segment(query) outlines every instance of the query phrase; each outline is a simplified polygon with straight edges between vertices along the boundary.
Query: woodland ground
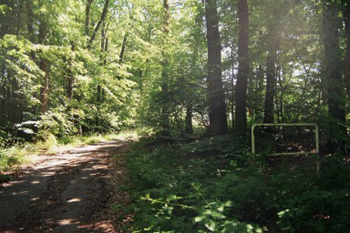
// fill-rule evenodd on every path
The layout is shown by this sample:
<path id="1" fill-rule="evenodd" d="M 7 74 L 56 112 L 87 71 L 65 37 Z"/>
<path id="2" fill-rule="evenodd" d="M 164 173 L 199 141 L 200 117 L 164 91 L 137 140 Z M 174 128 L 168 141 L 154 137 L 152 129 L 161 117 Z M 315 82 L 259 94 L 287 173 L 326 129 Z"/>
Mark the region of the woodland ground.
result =
<path id="1" fill-rule="evenodd" d="M 252 162 L 247 143 L 242 137 L 228 135 L 195 140 L 166 142 L 158 138 L 148 137 L 140 138 L 134 143 L 128 143 L 129 138 L 136 139 L 135 135 L 121 136 L 97 144 L 94 138 L 85 141 L 96 144 L 78 147 L 50 155 L 41 155 L 34 165 L 21 171 L 17 179 L 0 185 L 0 232 L 190 232 L 245 232 L 249 233 L 276 232 L 348 232 L 350 213 L 349 157 L 321 156 L 321 173 L 316 175 L 316 161 L 314 156 L 280 158 L 259 156 Z"/>
<path id="2" fill-rule="evenodd" d="M 114 203 L 126 204 L 127 200 L 126 194 L 118 189 L 125 180 L 125 164 L 123 159 L 111 159 L 116 155 L 128 148 L 128 143 L 123 140 L 115 140 L 108 142 L 104 142 L 93 145 L 77 148 L 49 156 L 41 156 L 34 166 L 24 169 L 18 179 L 0 185 L 0 232 L 121 232 L 122 223 L 116 224 L 115 220 L 119 215 L 111 212 L 110 204 Z"/>

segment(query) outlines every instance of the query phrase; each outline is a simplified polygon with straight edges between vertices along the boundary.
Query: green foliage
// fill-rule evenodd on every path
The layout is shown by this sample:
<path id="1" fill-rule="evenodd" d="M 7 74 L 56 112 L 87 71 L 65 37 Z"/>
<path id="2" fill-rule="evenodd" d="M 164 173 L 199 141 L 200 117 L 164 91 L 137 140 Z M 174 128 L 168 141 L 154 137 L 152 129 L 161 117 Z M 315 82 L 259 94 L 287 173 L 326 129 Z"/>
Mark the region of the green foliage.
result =
<path id="1" fill-rule="evenodd" d="M 284 231 L 293 232 L 307 231 L 308 232 L 346 232 L 350 226 L 348 220 L 350 216 L 350 210 L 349 189 L 345 190 L 334 190 L 330 191 L 322 190 L 313 190 L 290 200 L 288 204 L 291 207 L 279 213 L 280 219 L 278 223 Z"/>
<path id="2" fill-rule="evenodd" d="M 245 178 L 239 168 L 235 173 L 233 167 L 237 168 L 237 163 L 233 162 L 229 165 L 233 157 L 241 160 L 237 153 L 241 149 L 232 150 L 233 141 L 226 137 L 218 137 L 192 143 L 167 147 L 162 146 L 154 148 L 151 152 L 147 151 L 136 151 L 130 155 L 129 168 L 132 180 L 131 194 L 134 198 L 134 204 L 136 219 L 133 225 L 134 230 L 185 232 L 261 232 L 255 223 L 247 224 L 244 216 L 248 216 L 243 210 L 257 199 L 261 200 L 260 192 L 264 189 L 253 175 Z M 144 198 L 138 199 L 141 195 Z"/>
<path id="3" fill-rule="evenodd" d="M 143 139 L 134 145 L 128 156 L 128 167 L 131 181 L 127 187 L 132 200 L 129 206 L 117 208 L 127 213 L 132 212 L 135 218 L 132 227 L 133 231 L 166 232 L 261 232 L 265 231 L 274 232 L 300 232 L 305 230 L 309 232 L 342 232 L 349 227 L 347 220 L 349 216 L 349 200 L 348 195 L 350 191 L 347 180 L 350 173 L 350 169 L 346 166 L 327 160 L 327 164 L 334 164 L 329 167 L 323 167 L 319 180 L 314 170 L 309 168 L 314 162 L 312 158 L 301 163 L 295 158 L 295 163 L 291 160 L 270 163 L 266 160 L 256 160 L 255 164 L 251 163 L 251 158 L 245 149 L 238 146 L 244 144 L 236 142 L 240 137 L 230 137 L 207 138 L 190 143 L 166 145 L 162 145 L 154 141 Z"/>
<path id="4" fill-rule="evenodd" d="M 15 139 L 10 133 L 5 131 L 0 128 L 0 148 L 3 148 L 8 146 L 14 143 Z"/>
<path id="5" fill-rule="evenodd" d="M 105 139 L 100 135 L 96 136 L 93 136 L 89 137 L 83 141 L 84 143 L 90 145 L 90 144 L 94 144 L 105 141 Z"/>
<path id="6" fill-rule="evenodd" d="M 44 115 L 42 117 L 40 131 L 44 138 L 46 138 L 46 134 L 50 133 L 60 137 L 68 136 L 69 135 L 73 135 L 77 133 L 77 129 L 74 124 L 75 123 L 71 120 L 71 116 L 66 113 L 66 112 L 59 109 L 58 109 L 54 111 L 49 111 Z"/>
<path id="7" fill-rule="evenodd" d="M 349 167 L 338 163 L 332 165 L 323 170 L 321 177 L 316 183 L 317 185 L 316 189 L 306 190 L 298 195 L 289 198 L 284 205 L 286 209 L 278 213 L 279 218 L 278 223 L 281 228 L 286 231 L 293 232 L 305 231 L 310 232 L 343 232 L 348 230 L 350 226 L 347 220 L 350 216 L 350 200 L 349 196 L 350 190 L 350 186 L 347 180 L 350 174 L 350 170 Z"/>
<path id="8" fill-rule="evenodd" d="M 5 151 L 0 150 L 0 173 L 7 171 L 9 171 L 11 167 L 20 163 L 20 158 L 16 156 L 8 156 Z"/>
<path id="9" fill-rule="evenodd" d="M 133 202 L 125 211 L 134 211 L 136 216 L 134 230 L 154 232 L 258 232 L 264 229 L 271 231 L 340 231 L 349 226 L 344 220 L 350 215 L 343 209 L 348 206 L 346 179 L 349 169 L 325 160 L 327 171 L 322 174 L 322 182 L 317 181 L 312 169 L 304 164 L 299 166 L 287 162 L 279 167 L 268 164 L 268 160 L 260 156 L 253 163 L 245 135 L 225 136 L 198 140 L 184 132 L 187 113 L 191 113 L 195 132 L 204 132 L 209 125 L 207 93 L 207 47 L 203 1 L 193 0 L 171 1 L 167 23 L 162 1 L 156 0 L 109 1 L 106 18 L 100 21 L 105 1 L 93 0 L 88 18 L 86 12 L 88 1 L 79 0 L 0 1 L 0 173 L 23 162 L 26 155 L 52 149 L 59 144 L 94 144 L 106 139 L 99 134 L 146 126 L 148 135 L 156 135 L 169 122 L 170 137 L 165 146 L 161 140 L 140 142 L 129 155 L 130 191 Z M 276 39 L 275 102 L 274 116 L 277 122 L 316 122 L 320 127 L 322 145 L 327 139 L 339 148 L 337 155 L 345 155 L 349 150 L 349 136 L 340 130 L 349 127 L 350 114 L 347 118 L 347 125 L 328 116 L 330 89 L 334 83 L 327 83 L 323 69 L 324 51 L 320 34 L 323 13 L 321 1 L 298 1 L 262 0 L 249 2 L 250 40 L 250 68 L 247 105 L 249 125 L 262 121 L 266 86 L 266 48 L 271 38 Z M 218 0 L 220 27 L 222 42 L 222 73 L 228 113 L 234 115 L 235 91 L 238 62 L 238 20 L 237 1 Z M 343 24 L 339 24 L 340 46 L 339 56 L 345 56 L 345 32 Z M 345 110 L 349 112 L 349 103 L 343 98 L 338 101 L 346 104 Z M 265 137 L 265 145 L 276 138 Z M 30 140 L 37 144 L 24 144 Z"/>
<path id="10" fill-rule="evenodd" d="M 126 140 L 135 136 L 130 132 L 119 135 L 111 134 L 103 135 L 97 134 L 99 135 L 94 134 L 89 136 L 67 136 L 57 139 L 56 136 L 49 132 L 45 132 L 45 137 L 43 137 L 35 143 L 24 143 L 18 144 L 9 148 L 5 149 L 0 148 L 0 184 L 2 178 L 4 183 L 13 176 L 5 174 L 8 172 L 11 174 L 16 170 L 18 166 L 25 164 L 29 164 L 32 162 L 32 158 L 38 155 L 45 154 L 55 154 L 59 151 L 77 146 L 93 144 L 110 140 L 121 139 Z M 36 137 L 38 137 L 44 134 L 39 133 Z"/>

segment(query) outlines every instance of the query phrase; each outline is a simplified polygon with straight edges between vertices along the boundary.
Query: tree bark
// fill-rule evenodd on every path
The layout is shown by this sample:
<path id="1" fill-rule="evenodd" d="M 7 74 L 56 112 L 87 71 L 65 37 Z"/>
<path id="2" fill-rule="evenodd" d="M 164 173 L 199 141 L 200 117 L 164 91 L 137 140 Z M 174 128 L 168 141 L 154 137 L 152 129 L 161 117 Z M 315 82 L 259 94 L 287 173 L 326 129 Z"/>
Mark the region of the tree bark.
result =
<path id="1" fill-rule="evenodd" d="M 223 134 L 227 133 L 227 122 L 226 109 L 225 98 L 223 89 L 222 84 L 222 79 L 221 75 L 222 71 L 221 64 L 221 44 L 219 30 L 219 25 L 217 7 L 216 0 L 206 0 L 205 9 L 205 13 L 207 32 L 208 58 L 208 77 L 207 77 L 209 97 L 209 112 L 210 124 L 209 133 L 214 136 Z"/>
<path id="2" fill-rule="evenodd" d="M 16 35 L 19 36 L 20 34 L 21 26 L 22 10 L 22 2 L 19 1 L 18 4 L 19 4 L 18 8 L 17 17 L 17 24 Z"/>
<path id="3" fill-rule="evenodd" d="M 49 82 L 50 84 L 49 77 L 49 66 L 48 62 L 44 59 L 42 59 L 39 64 L 39 68 L 45 73 L 43 83 L 41 89 L 41 113 L 43 114 L 47 111 L 48 107 L 49 97 Z M 39 43 L 41 44 L 45 44 L 46 35 L 46 31 L 47 25 L 44 17 L 42 16 L 40 21 L 39 30 Z"/>
<path id="4" fill-rule="evenodd" d="M 109 4 L 109 0 L 106 0 L 104 6 L 103 11 L 101 15 L 100 19 L 97 24 L 89 41 L 88 44 L 87 48 L 90 49 L 94 40 L 95 40 L 97 33 L 102 24 L 105 20 L 107 16 Z"/>
<path id="5" fill-rule="evenodd" d="M 277 49 L 277 39 L 278 35 L 277 30 L 275 26 L 271 26 L 269 30 L 269 35 L 267 47 L 268 55 L 267 53 L 266 74 L 266 88 L 265 99 L 264 114 L 264 118 L 263 122 L 266 123 L 273 123 L 274 121 L 274 99 L 275 89 L 276 75 L 276 71 Z"/>
<path id="6" fill-rule="evenodd" d="M 235 112 L 235 132 L 245 132 L 247 129 L 246 103 L 247 99 L 247 90 L 249 74 L 249 19 L 248 4 L 247 0 L 239 0 L 238 3 L 239 32 L 238 45 L 238 58 L 239 64 L 237 80 L 235 96 L 236 101 Z"/>
<path id="7" fill-rule="evenodd" d="M 73 67 L 72 62 L 74 61 L 70 61 L 70 67 L 68 71 L 68 80 L 67 93 L 68 97 L 70 100 L 73 99 L 74 91 L 74 74 L 72 70 L 72 65 Z M 75 43 L 73 42 L 71 46 L 71 49 L 73 53 L 75 50 Z"/>
<path id="8" fill-rule="evenodd" d="M 348 4 L 344 6 L 344 12 L 343 12 L 345 24 L 346 38 L 346 56 L 345 73 L 346 85 L 347 89 L 348 99 L 350 102 L 350 3 L 346 3 Z"/>
<path id="9" fill-rule="evenodd" d="M 1 74 L 3 78 L 4 79 L 0 79 L 1 82 L 0 83 L 1 85 L 0 86 L 2 90 L 2 93 L 0 92 L 2 94 L 2 98 L 0 98 L 1 102 L 0 107 L 0 125 L 3 125 L 7 119 L 6 114 L 7 99 L 6 92 L 7 94 L 6 81 L 6 76 L 5 65 L 3 62 L 1 65 Z"/>
<path id="10" fill-rule="evenodd" d="M 91 6 L 93 2 L 93 0 L 87 0 L 86 7 L 85 16 L 86 14 L 85 21 L 85 32 L 86 36 L 89 36 L 90 34 L 90 12 Z"/>
<path id="11" fill-rule="evenodd" d="M 337 19 L 338 10 L 335 4 L 332 0 L 323 0 L 323 36 L 325 60 L 324 76 L 326 80 L 328 101 L 328 112 L 331 117 L 339 122 L 338 127 L 334 126 L 334 122 L 330 122 L 329 129 L 328 149 L 332 151 L 337 147 L 342 145 L 342 139 L 338 138 L 342 134 L 346 134 L 346 128 L 341 125 L 345 125 L 345 111 L 344 92 L 343 92 L 345 83 L 342 79 L 342 65 L 339 44 L 338 24 Z M 334 141 L 335 137 L 340 139 L 336 142 Z"/>
<path id="12" fill-rule="evenodd" d="M 108 38 L 106 37 L 107 31 L 105 27 L 106 26 L 104 22 L 103 25 L 101 32 L 101 53 L 103 54 L 101 58 L 103 61 L 103 63 L 101 63 L 105 66 L 107 63 L 106 54 L 108 50 Z M 98 105 L 103 102 L 104 94 L 104 89 L 99 83 L 97 87 L 97 99 Z"/>
<path id="13" fill-rule="evenodd" d="M 44 115 L 48 108 L 49 96 L 49 66 L 47 61 L 43 60 L 42 59 L 39 66 L 41 70 L 45 73 L 44 78 L 44 80 L 41 89 L 41 113 Z"/>
<path id="14" fill-rule="evenodd" d="M 120 63 L 124 62 L 123 61 L 123 59 L 125 51 L 126 45 L 128 34 L 127 32 L 124 36 L 121 50 L 119 58 L 120 58 Z"/>
<path id="15" fill-rule="evenodd" d="M 192 118 L 192 106 L 188 106 L 186 109 L 186 116 L 185 125 L 186 123 L 185 128 L 185 132 L 188 134 L 192 134 L 194 133 L 193 129 Z"/>
<path id="16" fill-rule="evenodd" d="M 20 107 L 21 101 L 19 92 L 20 90 L 18 80 L 19 79 L 15 76 L 17 75 L 12 73 L 12 71 L 10 75 L 11 77 L 11 84 L 12 88 L 11 97 L 12 101 L 11 102 L 11 112 L 10 117 L 11 115 L 11 121 L 15 123 L 19 123 L 20 121 L 19 117 L 20 113 Z"/>
<path id="17" fill-rule="evenodd" d="M 169 80 L 168 71 L 167 71 L 169 63 L 166 52 L 165 53 L 165 49 L 163 46 L 162 53 L 163 58 L 162 65 L 162 71 L 161 75 L 162 79 L 161 88 L 161 117 L 160 121 L 161 130 L 160 134 L 165 137 L 169 137 L 170 135 L 170 123 L 169 114 L 170 116 L 169 109 L 169 95 L 168 90 Z M 168 0 L 163 0 L 163 5 L 165 13 L 164 14 L 163 32 L 164 36 L 164 45 L 169 33 L 169 28 L 168 30 L 170 16 Z"/>
<path id="18" fill-rule="evenodd" d="M 325 58 L 325 74 L 327 82 L 328 92 L 328 100 L 329 114 L 334 117 L 334 118 L 344 122 L 345 120 L 344 102 L 343 87 L 341 60 L 339 45 L 339 38 L 337 22 L 337 10 L 334 4 L 331 0 L 324 0 L 323 25 L 324 32 L 323 34 Z"/>
<path id="19" fill-rule="evenodd" d="M 33 43 L 35 43 L 34 26 L 34 20 L 35 16 L 33 12 L 32 7 L 33 7 L 31 3 L 33 1 L 29 0 L 26 0 L 27 20 L 27 28 L 29 36 L 28 35 L 29 40 Z"/>

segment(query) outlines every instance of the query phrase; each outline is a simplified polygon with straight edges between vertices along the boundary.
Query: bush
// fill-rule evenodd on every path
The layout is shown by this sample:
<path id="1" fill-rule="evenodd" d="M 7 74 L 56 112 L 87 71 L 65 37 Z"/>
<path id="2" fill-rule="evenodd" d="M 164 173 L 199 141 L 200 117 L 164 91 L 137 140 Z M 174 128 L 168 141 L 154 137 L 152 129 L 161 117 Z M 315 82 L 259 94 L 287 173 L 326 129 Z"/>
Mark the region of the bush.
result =
<path id="1" fill-rule="evenodd" d="M 246 223 L 246 221 L 255 220 L 254 208 L 260 204 L 262 200 L 264 189 L 262 178 L 253 173 L 249 176 L 239 169 L 235 170 L 242 159 L 239 155 L 240 148 L 234 148 L 234 144 L 229 137 L 215 137 L 187 144 L 176 144 L 168 146 L 160 145 L 153 147 L 153 151 L 144 150 L 142 145 L 136 145 L 135 148 L 141 148 L 130 153 L 128 165 L 131 176 L 132 186 L 130 190 L 134 202 L 131 206 L 135 211 L 135 221 L 133 225 L 133 230 L 175 232 L 261 232 L 260 228 L 254 223 Z M 232 158 L 236 158 L 235 162 L 229 163 Z M 147 141 L 147 145 L 152 145 L 152 142 Z"/>
<path id="2" fill-rule="evenodd" d="M 46 139 L 52 134 L 60 138 L 63 137 L 71 135 L 76 134 L 78 131 L 71 118 L 66 112 L 64 109 L 56 109 L 58 110 L 50 111 L 46 112 L 41 118 L 41 124 L 38 137 L 40 139 Z"/>
<path id="3" fill-rule="evenodd" d="M 44 150 L 47 151 L 57 146 L 58 144 L 56 137 L 52 134 L 48 133 L 46 137 L 47 137 L 46 140 L 43 141 L 36 144 L 36 148 L 40 150 Z"/>
<path id="4" fill-rule="evenodd" d="M 338 233 L 347 232 L 350 227 L 349 219 L 350 217 L 350 190 L 336 190 L 332 191 L 318 190 L 313 190 L 303 194 L 291 200 L 290 199 L 289 208 L 279 213 L 280 220 L 278 222 L 283 231 L 294 232 L 331 232 Z"/>
<path id="5" fill-rule="evenodd" d="M 20 154 L 14 155 L 8 155 L 5 151 L 1 151 L 0 149 L 0 173 L 3 172 L 9 171 L 12 167 L 20 163 L 22 157 L 24 157 Z"/>
<path id="6" fill-rule="evenodd" d="M 350 216 L 350 185 L 348 181 L 350 174 L 349 167 L 330 160 L 324 161 L 320 180 L 308 163 L 281 159 L 269 164 L 267 159 L 261 159 L 252 163 L 248 152 L 232 138 L 225 136 L 206 139 L 185 144 L 161 145 L 158 141 L 142 140 L 133 146 L 133 150 L 129 153 L 128 165 L 131 181 L 128 188 L 133 202 L 125 208 L 125 212 L 134 211 L 135 220 L 132 229 L 136 231 L 165 232 L 260 232 L 264 231 L 275 232 L 346 232 L 350 227 L 348 220 Z"/>
<path id="7" fill-rule="evenodd" d="M 5 130 L 0 128 L 0 148 L 4 148 L 9 146 L 13 144 L 16 140 L 14 136 Z"/>

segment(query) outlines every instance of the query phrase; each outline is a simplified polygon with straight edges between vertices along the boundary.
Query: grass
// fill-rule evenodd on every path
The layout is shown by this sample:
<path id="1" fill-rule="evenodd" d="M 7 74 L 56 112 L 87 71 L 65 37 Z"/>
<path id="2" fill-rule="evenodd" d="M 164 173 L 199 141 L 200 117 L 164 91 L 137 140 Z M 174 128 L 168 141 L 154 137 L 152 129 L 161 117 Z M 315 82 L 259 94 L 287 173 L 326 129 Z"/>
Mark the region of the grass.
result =
<path id="1" fill-rule="evenodd" d="M 27 143 L 23 145 L 16 145 L 10 148 L 4 149 L 0 147 L 0 183 L 10 180 L 8 174 L 12 173 L 19 169 L 23 165 L 28 165 L 32 163 L 36 157 L 42 154 L 54 154 L 80 146 L 96 144 L 99 143 L 114 140 L 136 140 L 138 137 L 138 132 L 134 131 L 126 131 L 116 134 L 108 134 L 104 135 L 98 134 L 94 134 L 86 136 L 82 136 L 66 137 L 58 139 L 53 135 L 51 133 L 45 141 L 39 141 L 35 143 Z"/>
<path id="2" fill-rule="evenodd" d="M 12 171 L 15 171 L 17 166 L 24 164 L 29 163 L 30 159 L 29 153 L 30 154 L 32 154 L 28 148 L 13 147 L 5 150 L 0 150 L 0 174 Z"/>

